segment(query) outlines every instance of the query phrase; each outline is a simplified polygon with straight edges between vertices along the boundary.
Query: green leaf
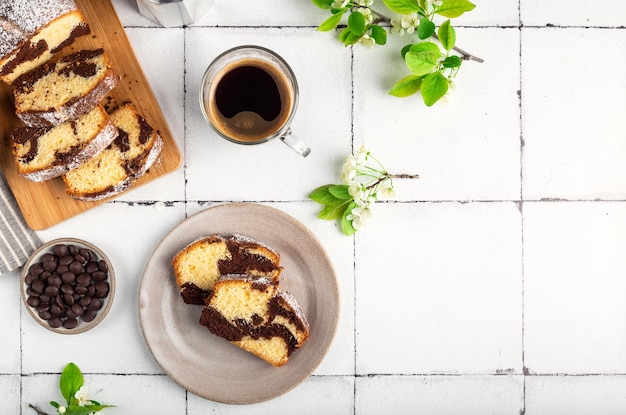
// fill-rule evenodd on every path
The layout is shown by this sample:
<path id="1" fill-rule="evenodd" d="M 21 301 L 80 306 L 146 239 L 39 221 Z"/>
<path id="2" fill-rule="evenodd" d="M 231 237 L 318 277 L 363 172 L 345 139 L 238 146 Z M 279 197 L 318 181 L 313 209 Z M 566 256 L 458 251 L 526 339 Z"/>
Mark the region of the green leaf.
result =
<path id="1" fill-rule="evenodd" d="M 418 92 L 420 89 L 423 78 L 423 76 L 419 76 L 412 74 L 402 79 L 396 83 L 389 93 L 391 95 L 402 98 L 410 96 Z"/>
<path id="2" fill-rule="evenodd" d="M 343 10 L 333 14 L 323 22 L 322 22 L 318 28 L 319 31 L 329 31 L 335 29 L 339 24 L 346 10 L 345 9 Z"/>
<path id="3" fill-rule="evenodd" d="M 443 67 L 446 68 L 455 68 L 460 67 L 462 63 L 462 59 L 459 56 L 453 55 L 445 58 L 445 59 L 442 63 Z"/>
<path id="4" fill-rule="evenodd" d="M 349 194 L 348 189 L 349 191 L 349 186 L 344 184 L 345 185 L 334 185 L 328 188 L 329 193 L 333 196 L 338 199 L 345 200 L 354 198 Z"/>
<path id="5" fill-rule="evenodd" d="M 397 13 L 402 14 L 409 14 L 413 12 L 417 12 L 421 10 L 418 4 L 417 0 L 383 0 L 384 4 L 391 10 Z"/>
<path id="6" fill-rule="evenodd" d="M 313 3 L 318 7 L 324 9 L 330 9 L 332 6 L 333 0 L 312 0 Z"/>
<path id="7" fill-rule="evenodd" d="M 353 11 L 350 15 L 348 19 L 348 27 L 354 35 L 356 35 L 360 37 L 364 35 L 366 27 L 365 22 L 365 18 L 363 14 L 357 11 Z"/>
<path id="8" fill-rule="evenodd" d="M 425 75 L 429 73 L 437 67 L 438 60 L 441 55 L 441 51 L 437 45 L 431 42 L 421 42 L 423 43 L 414 44 L 405 55 L 405 60 L 410 70 L 416 75 Z"/>
<path id="9" fill-rule="evenodd" d="M 348 236 L 352 235 L 357 231 L 352 224 L 352 220 L 348 220 L 347 217 L 351 212 L 357 205 L 354 201 L 348 205 L 341 217 L 341 228 L 343 233 Z"/>
<path id="10" fill-rule="evenodd" d="M 66 400 L 69 405 L 74 397 L 75 393 L 84 385 L 84 379 L 82 373 L 78 367 L 73 363 L 69 363 L 64 369 L 61 375 L 60 380 L 60 390 L 63 396 Z"/>
<path id="11" fill-rule="evenodd" d="M 65 415 L 89 415 L 95 412 L 101 411 L 101 410 L 113 406 L 109 405 L 87 405 L 83 406 L 75 405 L 69 405 L 66 409 Z"/>
<path id="12" fill-rule="evenodd" d="M 321 186 L 311 192 L 308 197 L 314 201 L 324 205 L 336 203 L 337 199 L 330 193 L 329 188 L 335 185 L 331 184 Z"/>
<path id="13" fill-rule="evenodd" d="M 406 60 L 405 56 L 408 51 L 410 50 L 413 45 L 414 44 L 408 44 L 402 48 L 401 51 L 401 55 L 404 60 Z"/>
<path id="14" fill-rule="evenodd" d="M 443 4 L 437 7 L 435 11 L 438 14 L 448 18 L 455 18 L 460 16 L 466 12 L 473 10 L 476 6 L 468 0 L 444 0 Z"/>
<path id="15" fill-rule="evenodd" d="M 427 106 L 431 106 L 435 103 L 447 93 L 449 81 L 439 70 L 428 75 L 423 79 L 421 87 L 421 92 L 424 102 Z"/>
<path id="16" fill-rule="evenodd" d="M 339 40 L 346 46 L 348 46 L 356 43 L 362 37 L 357 35 L 356 35 L 347 27 L 340 33 L 339 38 Z"/>
<path id="17" fill-rule="evenodd" d="M 448 51 L 452 50 L 454 48 L 456 41 L 456 34 L 455 30 L 451 24 L 451 20 L 447 20 L 441 24 L 438 30 L 438 36 L 441 43 L 444 48 Z"/>
<path id="18" fill-rule="evenodd" d="M 426 18 L 422 18 L 418 26 L 417 33 L 419 38 L 423 40 L 428 38 L 432 36 L 435 32 L 436 26 L 432 21 Z"/>
<path id="19" fill-rule="evenodd" d="M 350 204 L 354 200 L 350 199 L 351 200 L 343 200 L 335 204 L 327 205 L 322 210 L 318 215 L 319 219 L 331 220 L 335 220 L 340 218 L 343 216 L 346 209 Z"/>
<path id="20" fill-rule="evenodd" d="M 371 35 L 373 39 L 374 39 L 376 44 L 381 45 L 385 45 L 387 40 L 387 34 L 386 30 L 382 27 L 378 25 L 373 25 L 371 28 Z"/>

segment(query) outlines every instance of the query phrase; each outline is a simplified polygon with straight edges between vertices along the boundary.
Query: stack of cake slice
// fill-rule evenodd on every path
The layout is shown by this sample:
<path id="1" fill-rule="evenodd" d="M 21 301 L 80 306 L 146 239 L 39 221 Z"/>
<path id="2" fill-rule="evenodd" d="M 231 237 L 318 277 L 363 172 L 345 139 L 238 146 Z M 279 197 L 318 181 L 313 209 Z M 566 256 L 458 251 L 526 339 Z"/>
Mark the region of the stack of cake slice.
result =
<path id="1" fill-rule="evenodd" d="M 116 86 L 120 78 L 103 49 L 81 50 L 67 54 L 62 51 L 79 37 L 90 33 L 89 25 L 73 0 L 14 0 L 0 3 L 0 79 L 12 86 L 16 113 L 25 125 L 16 129 L 11 135 L 13 153 L 18 174 L 32 181 L 43 181 L 63 176 L 67 194 L 81 200 L 96 200 L 116 194 L 128 188 L 131 181 L 143 175 L 156 160 L 163 146 L 161 137 L 129 102 L 109 115 L 102 105 L 105 98 Z"/>
<path id="2" fill-rule="evenodd" d="M 293 296 L 279 289 L 279 277 L 282 270 L 279 254 L 270 247 L 250 238 L 237 235 L 226 235 L 214 234 L 193 241 L 174 256 L 172 263 L 175 279 L 184 303 L 204 305 L 198 322 L 212 333 L 255 355 L 276 367 L 286 364 L 294 351 L 302 347 L 309 337 L 309 324 L 303 312 Z"/>

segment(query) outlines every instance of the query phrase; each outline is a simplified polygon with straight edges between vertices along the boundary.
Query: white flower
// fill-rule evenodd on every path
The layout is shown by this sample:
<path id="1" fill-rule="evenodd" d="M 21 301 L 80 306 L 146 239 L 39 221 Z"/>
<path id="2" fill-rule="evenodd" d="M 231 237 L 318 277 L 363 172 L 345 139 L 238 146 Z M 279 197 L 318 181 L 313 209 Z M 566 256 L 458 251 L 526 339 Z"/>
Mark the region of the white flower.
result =
<path id="1" fill-rule="evenodd" d="M 57 409 L 58 413 L 61 414 L 65 414 L 66 412 L 66 407 L 64 406 L 59 406 Z"/>
<path id="2" fill-rule="evenodd" d="M 353 197 L 353 198 L 358 204 L 358 201 L 362 200 L 364 196 L 362 187 L 363 186 L 356 182 L 354 182 L 349 185 L 348 190 L 349 195 Z"/>
<path id="3" fill-rule="evenodd" d="M 336 0 L 332 3 L 331 7 L 336 8 L 342 8 L 346 6 L 348 2 L 348 0 Z"/>
<path id="4" fill-rule="evenodd" d="M 87 405 L 91 403 L 89 392 L 86 386 L 83 385 L 75 394 L 74 396 L 77 400 L 78 402 L 76 403 L 80 406 L 84 406 Z"/>
<path id="5" fill-rule="evenodd" d="M 373 47 L 375 44 L 375 40 L 371 37 L 368 35 L 366 34 L 361 37 L 360 42 L 363 45 L 367 47 Z"/>
<path id="6" fill-rule="evenodd" d="M 401 37 L 404 33 L 404 30 L 402 26 L 402 16 L 397 16 L 393 18 L 392 18 L 390 22 L 392 26 L 391 31 L 391 33 L 400 35 Z"/>
<path id="7" fill-rule="evenodd" d="M 353 155 L 349 155 L 346 160 L 342 168 L 341 179 L 346 184 L 350 184 L 354 182 L 356 175 L 357 166 L 357 162 Z"/>
<path id="8" fill-rule="evenodd" d="M 367 25 L 373 22 L 374 18 L 374 17 L 370 8 L 365 7 L 360 7 L 356 10 L 359 12 L 364 16 Z"/>
<path id="9" fill-rule="evenodd" d="M 366 144 L 362 144 L 360 148 L 359 148 L 354 156 L 356 160 L 356 164 L 363 165 L 367 159 L 370 153 L 368 148 Z"/>
<path id="10" fill-rule="evenodd" d="M 405 29 L 408 34 L 412 34 L 415 30 L 419 24 L 420 18 L 419 20 L 418 14 L 414 12 L 407 15 L 403 16 L 401 24 L 402 28 Z"/>
<path id="11" fill-rule="evenodd" d="M 389 199 L 395 199 L 396 197 L 396 193 L 394 188 L 390 180 L 386 180 L 381 183 L 379 191 L 384 198 Z"/>
<path id="12" fill-rule="evenodd" d="M 371 210 L 369 204 L 361 206 L 355 207 L 346 217 L 346 219 L 352 222 L 352 226 L 356 229 L 359 229 L 364 223 L 366 221 L 370 218 L 371 214 Z"/>

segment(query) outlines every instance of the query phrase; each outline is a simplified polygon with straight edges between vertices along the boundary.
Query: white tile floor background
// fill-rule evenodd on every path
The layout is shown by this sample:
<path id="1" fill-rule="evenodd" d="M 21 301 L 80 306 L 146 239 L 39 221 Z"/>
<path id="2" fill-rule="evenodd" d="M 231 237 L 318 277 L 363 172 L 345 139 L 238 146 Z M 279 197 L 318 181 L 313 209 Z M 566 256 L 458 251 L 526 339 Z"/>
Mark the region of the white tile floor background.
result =
<path id="1" fill-rule="evenodd" d="M 95 399 L 118 405 L 104 414 L 451 414 L 626 414 L 626 120 L 626 1 L 476 0 L 477 9 L 457 20 L 459 46 L 485 59 L 484 64 L 465 62 L 448 102 L 426 109 L 417 98 L 400 100 L 386 93 L 406 71 L 396 55 L 405 40 L 393 37 L 385 48 L 344 48 L 333 35 L 314 30 L 327 15 L 308 0 L 216 0 L 212 13 L 196 27 L 162 29 L 139 15 L 133 0 L 112 0 L 183 153 L 184 166 L 171 175 L 39 234 L 45 240 L 67 235 L 88 239 L 102 247 L 114 261 L 119 281 L 115 302 L 107 319 L 94 330 L 79 336 L 59 336 L 38 327 L 20 303 L 17 271 L 0 277 L 0 415 L 31 414 L 28 402 L 47 409 L 49 400 L 61 400 L 56 383 L 64 364 L 72 360 L 82 368 Z M 343 298 L 338 334 L 326 359 L 309 380 L 275 400 L 247 407 L 213 403 L 187 392 L 165 376 L 145 346 L 137 317 L 138 286 L 147 259 L 163 235 L 188 215 L 217 203 L 244 200 L 275 206 L 305 223 L 320 238 L 334 262 Z M 300 83 L 301 101 L 293 127 L 314 149 L 309 159 L 300 159 L 278 141 L 256 147 L 235 147 L 211 134 L 197 107 L 198 84 L 206 66 L 220 51 L 245 42 L 273 48 L 291 64 Z M 353 238 L 344 237 L 332 223 L 315 219 L 318 207 L 305 197 L 316 186 L 336 181 L 345 155 L 365 142 L 391 172 L 420 174 L 420 181 L 396 182 L 398 200 L 375 205 L 374 220 Z"/>

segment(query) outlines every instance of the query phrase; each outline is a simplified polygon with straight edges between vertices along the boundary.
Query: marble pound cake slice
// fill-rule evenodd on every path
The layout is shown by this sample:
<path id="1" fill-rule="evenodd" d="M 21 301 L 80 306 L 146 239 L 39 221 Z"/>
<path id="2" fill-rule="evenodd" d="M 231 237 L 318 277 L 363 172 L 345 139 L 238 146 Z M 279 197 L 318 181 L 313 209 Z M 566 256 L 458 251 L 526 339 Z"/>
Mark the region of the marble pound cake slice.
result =
<path id="1" fill-rule="evenodd" d="M 115 195 L 127 189 L 132 181 L 144 175 L 157 159 L 163 147 L 163 141 L 160 135 L 137 111 L 133 104 L 128 103 L 119 108 L 109 115 L 118 132 L 117 136 L 107 148 L 91 159 L 63 176 L 67 194 L 79 200 L 98 200 Z"/>
<path id="2" fill-rule="evenodd" d="M 18 174 L 32 181 L 39 182 L 51 179 L 60 176 L 86 162 L 107 147 L 117 135 L 117 130 L 110 118 L 102 106 L 98 106 L 90 112 L 75 120 L 69 121 L 54 127 L 19 127 L 12 132 L 11 137 L 12 152 L 14 156 Z"/>
<path id="3" fill-rule="evenodd" d="M 90 33 L 90 28 L 83 15 L 73 0 L 1 0 L 0 5 L 0 79 L 10 84 L 18 77 L 48 61 L 65 47 L 73 43 L 76 38 Z"/>
<path id="4" fill-rule="evenodd" d="M 214 334 L 255 355 L 276 367 L 286 364 L 294 351 L 302 347 L 309 337 L 309 323 L 297 302 L 290 294 L 280 291 L 276 283 L 266 278 L 243 275 L 227 275 L 221 277 L 214 285 L 213 289 L 206 301 L 199 323 Z"/>
<path id="5" fill-rule="evenodd" d="M 264 277 L 277 282 L 282 269 L 279 254 L 267 246 L 253 239 L 239 235 L 226 235 L 214 234 L 196 240 L 189 244 L 175 255 L 172 262 L 175 278 L 184 302 L 188 304 L 204 305 L 205 298 L 210 294 L 214 284 L 222 275 L 231 274 L 247 274 L 259 277 Z"/>
<path id="6" fill-rule="evenodd" d="M 46 126 L 57 125 L 68 120 L 74 119 L 88 112 L 98 105 L 101 101 L 118 83 L 119 77 L 107 57 L 103 49 L 82 50 L 49 62 L 42 65 L 16 79 L 14 83 L 14 98 L 17 116 L 28 126 Z"/>

